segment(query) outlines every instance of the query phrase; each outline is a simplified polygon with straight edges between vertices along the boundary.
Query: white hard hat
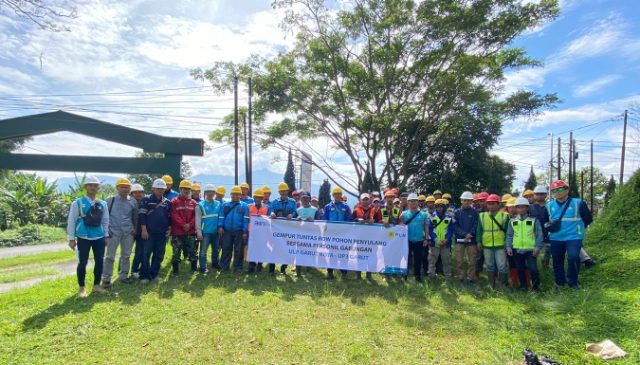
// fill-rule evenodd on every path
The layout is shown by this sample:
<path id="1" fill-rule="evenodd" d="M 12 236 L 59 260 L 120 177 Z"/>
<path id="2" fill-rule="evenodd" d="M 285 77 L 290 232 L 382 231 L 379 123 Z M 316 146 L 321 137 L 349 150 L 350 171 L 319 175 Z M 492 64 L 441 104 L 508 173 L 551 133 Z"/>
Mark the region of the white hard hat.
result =
<path id="1" fill-rule="evenodd" d="M 212 184 L 207 184 L 205 187 L 204 192 L 214 192 L 216 191 L 216 187 Z"/>
<path id="2" fill-rule="evenodd" d="M 542 185 L 537 185 L 534 190 L 534 194 L 547 194 L 548 191 L 547 190 L 546 186 Z"/>
<path id="3" fill-rule="evenodd" d="M 370 195 L 367 193 L 363 193 L 360 195 L 360 199 L 370 198 Z"/>
<path id="4" fill-rule="evenodd" d="M 100 183 L 99 179 L 95 176 L 88 176 L 85 178 L 84 185 L 92 184 L 96 184 L 100 185 Z"/>
<path id="5" fill-rule="evenodd" d="M 407 198 L 408 201 L 414 200 L 418 200 L 418 195 L 415 193 L 410 193 Z"/>
<path id="6" fill-rule="evenodd" d="M 529 200 L 523 197 L 520 197 L 516 199 L 515 206 L 518 206 L 523 205 L 528 206 L 530 205 Z"/>
<path id="7" fill-rule="evenodd" d="M 473 200 L 473 194 L 469 191 L 464 191 L 460 197 L 461 200 Z"/>
<path id="8" fill-rule="evenodd" d="M 142 185 L 135 183 L 137 184 L 133 184 L 131 188 L 131 192 L 141 191 L 143 192 L 144 190 L 142 186 Z"/>
<path id="9" fill-rule="evenodd" d="M 156 189 L 157 188 L 166 189 L 167 187 L 166 183 L 164 180 L 160 179 L 155 179 L 152 185 L 152 188 Z"/>

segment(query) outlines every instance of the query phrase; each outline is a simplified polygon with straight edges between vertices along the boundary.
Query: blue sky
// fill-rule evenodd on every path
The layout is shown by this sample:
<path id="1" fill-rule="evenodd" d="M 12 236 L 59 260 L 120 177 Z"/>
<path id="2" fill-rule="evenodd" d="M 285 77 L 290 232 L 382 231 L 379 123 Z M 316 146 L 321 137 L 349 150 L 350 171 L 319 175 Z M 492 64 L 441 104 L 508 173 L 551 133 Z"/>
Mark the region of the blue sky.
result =
<path id="1" fill-rule="evenodd" d="M 39 30 L 0 9 L 0 114 L 2 118 L 61 109 L 162 134 L 206 138 L 206 133 L 233 109 L 230 95 L 215 96 L 201 83 L 189 79 L 189 70 L 194 67 L 206 67 L 216 60 L 241 61 L 254 52 L 269 57 L 290 46 L 292 41 L 277 27 L 283 14 L 270 8 L 270 1 L 107 1 L 85 0 L 77 2 L 79 18 L 68 22 L 71 32 L 52 33 Z M 588 140 L 596 140 L 595 164 L 609 174 L 618 174 L 624 109 L 640 105 L 640 16 L 636 1 L 564 0 L 558 20 L 529 31 L 514 42 L 544 63 L 546 67 L 509 72 L 504 86 L 505 92 L 523 88 L 545 93 L 556 92 L 562 101 L 555 109 L 530 120 L 506 121 L 495 153 L 518 166 L 516 187 L 527 177 L 530 165 L 538 172 L 545 171 L 549 158 L 549 132 L 568 140 L 568 131 L 574 129 L 580 155 L 578 167 L 588 164 Z M 98 149 L 105 155 L 132 155 L 136 149 L 64 133 L 37 137 L 24 148 L 24 153 L 79 154 L 93 153 Z M 189 158 L 195 173 L 230 175 L 233 168 L 233 155 L 230 148 L 209 143 L 214 149 L 201 158 Z M 626 178 L 639 166 L 640 152 L 639 110 L 629 115 L 629 127 Z M 256 153 L 254 165 L 280 173 L 285 170 L 282 152 L 270 149 Z M 340 154 L 328 149 L 325 139 L 309 142 L 313 148 L 330 157 L 336 169 L 346 174 L 353 173 Z M 186 89 L 128 95 L 127 91 L 170 89 Z M 49 177 L 65 176 L 69 173 L 44 172 Z M 315 173 L 314 184 L 325 178 Z"/>

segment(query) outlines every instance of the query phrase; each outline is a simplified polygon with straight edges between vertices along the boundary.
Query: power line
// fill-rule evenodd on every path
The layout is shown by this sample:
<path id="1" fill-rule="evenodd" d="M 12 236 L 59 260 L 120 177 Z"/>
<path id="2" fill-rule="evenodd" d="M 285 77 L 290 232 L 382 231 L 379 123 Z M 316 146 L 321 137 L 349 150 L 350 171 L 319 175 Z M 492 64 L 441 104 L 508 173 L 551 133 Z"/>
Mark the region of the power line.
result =
<path id="1" fill-rule="evenodd" d="M 38 95 L 34 94 L 14 95 L 4 95 L 4 97 L 9 98 L 35 98 L 58 97 L 75 97 L 98 96 L 121 95 L 152 93 L 169 91 L 188 90 L 201 89 L 205 88 L 209 89 L 209 86 L 196 86 L 192 87 L 188 87 L 170 88 L 158 89 L 140 90 L 132 91 L 114 92 L 92 93 L 68 94 L 42 94 Z"/>

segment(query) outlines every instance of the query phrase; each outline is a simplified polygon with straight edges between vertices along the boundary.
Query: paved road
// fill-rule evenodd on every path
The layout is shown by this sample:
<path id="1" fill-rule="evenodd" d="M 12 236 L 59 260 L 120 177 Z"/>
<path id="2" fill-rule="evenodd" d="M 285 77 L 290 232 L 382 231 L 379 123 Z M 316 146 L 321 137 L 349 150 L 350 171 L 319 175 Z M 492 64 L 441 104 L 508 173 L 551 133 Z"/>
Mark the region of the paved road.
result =
<path id="1" fill-rule="evenodd" d="M 63 263 L 38 267 L 39 268 L 45 268 L 43 269 L 53 268 L 59 271 L 59 274 L 42 277 L 25 280 L 17 282 L 0 284 L 0 294 L 16 289 L 25 288 L 32 286 L 40 282 L 50 280 L 57 279 L 68 275 L 72 275 L 76 273 L 77 264 L 76 260 L 71 262 Z M 92 260 L 90 260 L 88 266 L 88 270 L 92 270 Z"/>
<path id="2" fill-rule="evenodd" d="M 27 246 L 20 246 L 14 247 L 0 248 L 0 259 L 28 255 L 36 254 L 46 252 L 53 252 L 67 250 L 71 250 L 66 243 L 53 243 L 49 244 Z"/>

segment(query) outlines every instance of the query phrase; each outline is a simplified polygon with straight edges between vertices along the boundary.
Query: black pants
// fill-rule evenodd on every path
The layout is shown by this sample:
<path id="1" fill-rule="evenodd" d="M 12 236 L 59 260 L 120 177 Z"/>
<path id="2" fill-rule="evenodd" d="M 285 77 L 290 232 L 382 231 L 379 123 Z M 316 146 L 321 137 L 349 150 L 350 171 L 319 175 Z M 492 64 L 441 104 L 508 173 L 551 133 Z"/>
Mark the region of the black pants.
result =
<path id="1" fill-rule="evenodd" d="M 230 269 L 232 256 L 233 256 L 233 267 L 234 271 L 240 270 L 243 264 L 244 246 L 245 241 L 242 239 L 243 231 L 226 231 L 226 229 L 222 237 L 222 254 L 220 262 L 221 270 L 226 271 Z"/>
<path id="2" fill-rule="evenodd" d="M 132 272 L 135 273 L 139 273 L 141 269 L 143 259 L 144 247 L 144 239 L 143 241 L 140 235 L 139 235 L 135 237 L 135 242 L 134 257 L 132 265 Z"/>
<path id="3" fill-rule="evenodd" d="M 99 285 L 101 279 L 103 268 L 103 262 L 105 250 L 105 239 L 101 238 L 96 240 L 89 240 L 78 238 L 77 241 L 77 248 L 79 252 L 79 260 L 77 268 L 77 276 L 79 287 L 85 287 L 86 268 L 88 261 L 90 250 L 93 250 L 94 268 L 94 285 Z"/>
<path id="4" fill-rule="evenodd" d="M 421 278 L 421 271 L 423 256 L 425 249 L 422 241 L 417 242 L 413 242 L 409 241 L 409 251 L 413 258 L 413 271 L 415 278 Z"/>
<path id="5" fill-rule="evenodd" d="M 534 257 L 532 251 L 528 251 L 522 253 L 514 252 L 514 256 L 516 265 L 521 289 L 527 289 L 526 270 L 528 269 L 531 277 L 532 285 L 532 290 L 539 290 L 540 284 L 540 279 L 537 264 L 537 257 Z"/>
<path id="6" fill-rule="evenodd" d="M 340 270 L 341 273 L 343 277 L 347 277 L 346 276 L 348 272 L 347 270 Z M 333 275 L 333 273 L 334 269 L 327 269 L 327 275 Z"/>
<path id="7" fill-rule="evenodd" d="M 269 273 L 273 273 L 275 272 L 275 268 L 276 264 L 271 264 L 273 263 L 269 264 Z M 287 270 L 288 265 L 284 264 L 280 266 L 280 272 L 282 273 L 286 273 L 286 268 Z"/>

